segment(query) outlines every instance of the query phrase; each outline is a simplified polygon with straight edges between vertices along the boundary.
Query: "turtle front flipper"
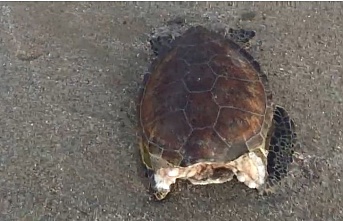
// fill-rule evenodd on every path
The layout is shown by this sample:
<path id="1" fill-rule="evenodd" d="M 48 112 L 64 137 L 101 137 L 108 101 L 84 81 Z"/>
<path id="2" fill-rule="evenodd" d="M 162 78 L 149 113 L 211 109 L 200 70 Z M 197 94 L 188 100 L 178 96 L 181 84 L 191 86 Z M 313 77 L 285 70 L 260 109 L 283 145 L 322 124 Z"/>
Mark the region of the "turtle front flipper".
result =
<path id="1" fill-rule="evenodd" d="M 155 55 L 157 56 L 161 54 L 166 52 L 166 51 L 170 49 L 170 45 L 173 39 L 173 37 L 171 36 L 158 36 L 154 38 L 152 38 L 148 41 L 150 41 L 151 48 Z"/>
<path id="2" fill-rule="evenodd" d="M 255 31 L 251 30 L 240 29 L 236 29 L 230 28 L 227 33 L 231 39 L 239 44 L 241 44 L 245 49 L 250 48 L 250 41 L 254 38 L 256 34 Z"/>
<path id="3" fill-rule="evenodd" d="M 184 26 L 185 22 L 184 18 L 178 17 L 176 18 L 171 20 L 166 23 L 168 24 L 158 29 L 154 30 L 149 40 L 151 48 L 153 52 L 156 56 L 159 56 L 163 54 L 168 52 L 171 48 L 171 45 L 174 40 L 181 35 L 182 31 L 182 27 Z"/>
<path id="4" fill-rule="evenodd" d="M 286 176 L 289 171 L 289 166 L 293 161 L 293 157 L 297 140 L 297 135 L 295 131 L 295 126 L 293 121 L 290 117 L 286 110 L 282 107 L 276 106 L 274 113 L 273 120 L 274 125 L 273 130 L 270 135 L 270 139 L 269 150 L 267 158 L 267 169 L 268 175 L 266 185 L 263 191 L 265 193 L 272 192 L 276 185 L 280 180 Z"/>

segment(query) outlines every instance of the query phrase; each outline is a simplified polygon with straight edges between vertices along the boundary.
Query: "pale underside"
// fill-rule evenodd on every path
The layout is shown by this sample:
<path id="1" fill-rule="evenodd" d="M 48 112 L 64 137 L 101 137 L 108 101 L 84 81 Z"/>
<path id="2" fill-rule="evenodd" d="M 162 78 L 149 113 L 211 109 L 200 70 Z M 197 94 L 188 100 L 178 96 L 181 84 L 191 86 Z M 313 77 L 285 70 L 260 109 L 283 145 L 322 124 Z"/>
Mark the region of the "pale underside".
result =
<path id="1" fill-rule="evenodd" d="M 161 168 L 156 171 L 154 175 L 155 185 L 156 191 L 169 191 L 171 185 L 175 183 L 177 179 L 182 179 L 190 181 L 192 184 L 197 185 L 218 184 L 230 181 L 236 176 L 238 181 L 243 183 L 250 188 L 254 188 L 259 189 L 265 182 L 267 171 L 265 161 L 254 152 L 250 152 L 245 154 L 233 161 L 225 163 L 207 162 L 198 163 L 187 167 L 179 167 Z M 225 175 L 217 176 L 212 176 L 217 169 L 223 169 L 229 171 Z M 261 145 L 260 149 L 266 157 L 267 153 L 264 150 Z"/>

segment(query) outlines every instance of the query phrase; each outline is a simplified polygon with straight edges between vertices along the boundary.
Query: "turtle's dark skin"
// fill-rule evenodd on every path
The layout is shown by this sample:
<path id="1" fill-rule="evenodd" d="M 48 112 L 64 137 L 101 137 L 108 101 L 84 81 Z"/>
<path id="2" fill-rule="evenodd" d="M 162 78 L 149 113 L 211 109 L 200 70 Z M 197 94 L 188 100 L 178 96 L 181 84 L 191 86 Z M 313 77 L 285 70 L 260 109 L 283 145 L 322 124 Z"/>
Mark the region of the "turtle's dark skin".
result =
<path id="1" fill-rule="evenodd" d="M 235 177 L 249 187 L 261 190 L 267 185 L 279 180 L 287 173 L 288 167 L 292 160 L 293 150 L 296 140 L 296 136 L 293 122 L 284 108 L 274 105 L 271 93 L 266 75 L 262 72 L 258 63 L 249 53 L 233 40 L 245 43 L 254 36 L 254 32 L 240 30 L 231 32 L 230 39 L 220 34 L 200 26 L 190 28 L 180 36 L 175 38 L 164 36 L 151 40 L 151 45 L 157 56 L 151 67 L 150 73 L 140 97 L 139 113 L 141 133 L 140 149 L 143 162 L 150 172 L 151 187 L 158 201 L 164 199 L 170 191 L 170 187 L 178 179 L 185 179 L 196 185 L 202 185 L 227 182 Z"/>

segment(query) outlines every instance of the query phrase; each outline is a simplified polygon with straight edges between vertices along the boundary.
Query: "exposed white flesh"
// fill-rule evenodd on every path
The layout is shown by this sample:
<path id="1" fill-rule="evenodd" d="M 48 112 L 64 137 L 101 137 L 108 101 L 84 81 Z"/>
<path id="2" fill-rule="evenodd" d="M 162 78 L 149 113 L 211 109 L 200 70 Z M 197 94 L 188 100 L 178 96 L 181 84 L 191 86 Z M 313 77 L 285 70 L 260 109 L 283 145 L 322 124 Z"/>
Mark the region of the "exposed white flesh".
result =
<path id="1" fill-rule="evenodd" d="M 250 188 L 258 188 L 264 184 L 266 175 L 266 167 L 261 158 L 254 153 L 250 152 L 240 157 L 235 160 L 228 163 L 214 163 L 210 162 L 206 163 L 199 163 L 186 167 L 160 168 L 162 169 L 157 170 L 154 176 L 157 191 L 169 191 L 171 185 L 175 183 L 177 179 L 184 179 L 189 180 L 192 184 L 196 185 L 200 185 L 215 184 L 227 182 L 231 180 L 236 174 L 237 179 L 244 184 Z M 225 168 L 233 172 L 231 176 L 225 176 L 213 179 L 214 178 L 208 178 L 217 168 Z"/>

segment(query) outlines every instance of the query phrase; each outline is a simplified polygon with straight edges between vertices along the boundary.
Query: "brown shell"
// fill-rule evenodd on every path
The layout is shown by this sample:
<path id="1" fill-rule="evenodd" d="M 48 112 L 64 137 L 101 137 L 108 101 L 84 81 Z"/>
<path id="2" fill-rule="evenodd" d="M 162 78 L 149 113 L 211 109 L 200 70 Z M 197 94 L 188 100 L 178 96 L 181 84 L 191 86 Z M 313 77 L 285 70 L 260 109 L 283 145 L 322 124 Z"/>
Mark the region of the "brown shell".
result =
<path id="1" fill-rule="evenodd" d="M 139 113 L 142 132 L 142 141 L 141 145 L 144 162 L 150 167 L 155 169 L 166 165 L 185 166 L 200 162 L 225 162 L 233 160 L 243 154 L 260 146 L 265 138 L 272 121 L 273 110 L 271 101 L 272 97 L 267 82 L 266 76 L 262 74 L 258 63 L 243 49 L 233 42 L 200 26 L 191 28 L 181 37 L 174 41 L 171 51 L 160 57 L 153 65 L 150 76 L 146 83 L 141 99 Z"/>

